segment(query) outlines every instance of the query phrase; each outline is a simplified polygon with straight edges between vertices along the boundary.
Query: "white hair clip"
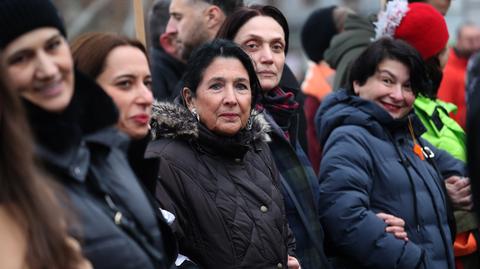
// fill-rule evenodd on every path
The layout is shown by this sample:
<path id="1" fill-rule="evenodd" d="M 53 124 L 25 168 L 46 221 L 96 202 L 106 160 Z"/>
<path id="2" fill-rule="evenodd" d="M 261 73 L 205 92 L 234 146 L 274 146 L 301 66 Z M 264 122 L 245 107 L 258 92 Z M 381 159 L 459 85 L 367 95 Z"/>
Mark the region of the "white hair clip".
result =
<path id="1" fill-rule="evenodd" d="M 400 24 L 403 18 L 409 10 L 408 5 L 408 0 L 394 0 L 387 3 L 385 10 L 380 12 L 377 22 L 374 23 L 375 27 L 376 36 L 375 37 L 375 41 L 385 36 L 392 37 L 394 36 L 396 29 Z"/>

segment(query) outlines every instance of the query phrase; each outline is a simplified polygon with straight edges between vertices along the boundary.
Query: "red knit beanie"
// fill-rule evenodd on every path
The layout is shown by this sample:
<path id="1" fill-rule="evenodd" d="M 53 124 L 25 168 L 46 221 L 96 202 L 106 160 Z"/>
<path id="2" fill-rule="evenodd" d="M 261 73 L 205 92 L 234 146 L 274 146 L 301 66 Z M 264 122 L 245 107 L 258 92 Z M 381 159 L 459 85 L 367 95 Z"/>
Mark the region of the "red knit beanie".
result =
<path id="1" fill-rule="evenodd" d="M 435 8 L 428 4 L 419 2 L 409 4 L 409 10 L 396 30 L 394 37 L 405 41 L 417 49 L 425 60 L 437 54 L 445 47 L 448 41 L 449 37 L 447 26 L 444 17 Z"/>
<path id="2" fill-rule="evenodd" d="M 391 2 L 390 11 L 388 5 L 387 6 L 386 14 L 384 20 L 390 21 L 390 26 L 387 21 L 385 28 L 392 26 L 392 21 L 398 20 L 401 16 L 399 24 L 393 23 L 396 28 L 392 36 L 397 39 L 402 39 L 417 49 L 422 56 L 424 60 L 428 59 L 442 51 L 445 47 L 448 41 L 449 37 L 447 26 L 444 18 L 441 13 L 437 11 L 434 7 L 429 4 L 418 2 L 408 4 L 408 9 L 404 15 L 401 9 L 402 4 L 398 0 Z M 385 30 L 382 35 L 389 35 L 388 30 Z M 379 33 L 377 28 L 377 38 Z M 383 26 L 384 22 L 381 23 Z"/>

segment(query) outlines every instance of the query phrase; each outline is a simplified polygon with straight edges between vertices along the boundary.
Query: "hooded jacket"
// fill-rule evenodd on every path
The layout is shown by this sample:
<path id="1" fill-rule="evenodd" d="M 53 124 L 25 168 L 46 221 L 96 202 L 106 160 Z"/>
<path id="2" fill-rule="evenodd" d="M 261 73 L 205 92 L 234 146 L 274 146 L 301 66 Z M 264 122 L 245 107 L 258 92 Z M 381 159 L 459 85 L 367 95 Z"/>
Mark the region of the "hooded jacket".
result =
<path id="1" fill-rule="evenodd" d="M 268 268 L 287 267 L 287 255 L 293 255 L 295 242 L 287 224 L 283 199 L 278 184 L 278 173 L 267 145 L 269 127 L 261 116 L 257 115 L 250 130 L 242 130 L 233 137 L 220 136 L 208 130 L 203 124 L 199 123 L 185 107 L 168 103 L 156 103 L 153 110 L 152 129 L 154 140 L 147 146 L 146 158 L 158 158 L 160 164 L 156 192 L 156 197 L 163 208 L 173 213 L 177 217 L 172 227 L 179 241 L 180 252 L 203 268 Z"/>
<path id="2" fill-rule="evenodd" d="M 438 148 L 447 151 L 455 158 L 464 162 L 466 161 L 466 157 L 465 132 L 459 124 L 449 117 L 449 113 L 456 110 L 455 104 L 443 102 L 439 99 L 433 100 L 423 96 L 418 96 L 415 101 L 414 104 L 415 113 L 422 122 L 427 131 L 422 136 L 422 137 Z"/>
<path id="3" fill-rule="evenodd" d="M 447 219 L 446 198 L 443 189 L 443 179 L 453 175 L 463 175 L 465 171 L 462 162 L 455 159 L 442 150 L 438 150 L 419 136 L 425 130 L 413 112 L 403 119 L 395 120 L 383 109 L 373 102 L 349 95 L 343 90 L 328 96 L 318 112 L 316 121 L 321 143 L 324 149 L 320 171 L 320 214 L 327 238 L 333 246 L 337 256 L 338 268 L 454 268 L 452 241 Z M 386 224 L 374 214 L 381 212 L 387 213 L 401 218 L 406 222 L 405 227 L 409 241 L 400 240 L 385 231 Z M 420 156 L 414 153 L 412 135 L 407 127 L 411 120 L 415 137 L 428 157 L 422 160 Z"/>
<path id="4" fill-rule="evenodd" d="M 45 167 L 64 188 L 76 222 L 76 227 L 69 227 L 74 235 L 80 238 L 83 253 L 96 269 L 146 269 L 167 268 L 166 255 L 162 241 L 162 236 L 153 206 L 147 198 L 130 167 L 122 150 L 128 143 L 127 136 L 113 127 L 117 120 L 118 114 L 113 102 L 100 87 L 77 72 L 75 76 L 75 88 L 73 98 L 63 113 L 50 113 L 24 99 L 30 124 L 35 135 L 37 155 Z M 149 242 L 148 246 L 156 249 L 159 259 L 154 261 L 145 249 L 146 244 L 140 243 L 141 237 Z M 129 221 L 140 236 L 132 236 L 131 232 L 115 223 L 121 221 Z M 114 212 L 121 212 L 123 217 L 119 221 Z"/>
<path id="5" fill-rule="evenodd" d="M 349 14 L 345 22 L 344 31 L 334 36 L 330 43 L 330 47 L 324 52 L 325 61 L 329 64 L 332 69 L 336 70 L 333 88 L 334 91 L 344 88 L 348 78 L 350 66 L 367 47 L 371 44 L 372 40 L 375 36 L 374 24 L 371 22 L 377 18 L 370 18 L 362 17 L 356 14 Z"/>

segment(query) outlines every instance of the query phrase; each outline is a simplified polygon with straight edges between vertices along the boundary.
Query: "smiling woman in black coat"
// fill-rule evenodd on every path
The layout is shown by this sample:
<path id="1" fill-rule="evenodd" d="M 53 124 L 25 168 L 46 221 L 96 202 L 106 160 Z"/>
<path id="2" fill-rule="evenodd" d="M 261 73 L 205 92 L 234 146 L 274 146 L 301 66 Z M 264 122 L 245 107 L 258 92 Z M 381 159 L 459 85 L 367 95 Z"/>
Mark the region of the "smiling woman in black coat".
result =
<path id="1" fill-rule="evenodd" d="M 154 208 L 138 183 L 121 149 L 127 138 L 113 127 L 117 121 L 118 115 L 115 105 L 100 87 L 74 70 L 72 57 L 66 40 L 64 27 L 54 6 L 47 0 L 5 0 L 0 2 L 0 24 L 9 26 L 0 29 L 0 42 L 1 52 L 0 59 L 8 88 L 20 95 L 26 109 L 30 126 L 34 134 L 37 157 L 46 168 L 64 188 L 78 220 L 78 227 L 68 227 L 73 236 L 81 236 L 82 251 L 96 269 L 111 268 L 147 269 L 166 268 L 161 234 Z"/>

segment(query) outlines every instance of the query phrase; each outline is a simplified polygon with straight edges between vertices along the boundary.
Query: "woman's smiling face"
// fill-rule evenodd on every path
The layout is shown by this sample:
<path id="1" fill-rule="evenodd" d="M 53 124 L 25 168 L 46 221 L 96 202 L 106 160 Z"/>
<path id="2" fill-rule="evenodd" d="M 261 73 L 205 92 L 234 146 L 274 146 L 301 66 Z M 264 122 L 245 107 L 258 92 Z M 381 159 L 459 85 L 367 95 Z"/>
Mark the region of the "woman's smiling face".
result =
<path id="1" fill-rule="evenodd" d="M 6 46 L 1 55 L 1 62 L 4 72 L 7 87 L 18 92 L 25 99 L 47 111 L 54 112 L 61 112 L 67 107 L 71 100 L 74 90 L 74 81 L 73 62 L 69 47 L 65 39 L 60 33 L 58 29 L 51 27 L 44 27 L 25 33 L 14 40 Z"/>
<path id="2" fill-rule="evenodd" d="M 362 85 L 355 81 L 353 86 L 355 94 L 362 98 L 373 101 L 388 112 L 393 118 L 398 119 L 402 118 L 408 114 L 412 109 L 416 97 L 410 85 L 410 72 L 409 68 L 399 61 L 391 59 L 385 59 L 379 64 L 375 73 L 367 79 L 367 81 Z"/>

